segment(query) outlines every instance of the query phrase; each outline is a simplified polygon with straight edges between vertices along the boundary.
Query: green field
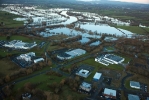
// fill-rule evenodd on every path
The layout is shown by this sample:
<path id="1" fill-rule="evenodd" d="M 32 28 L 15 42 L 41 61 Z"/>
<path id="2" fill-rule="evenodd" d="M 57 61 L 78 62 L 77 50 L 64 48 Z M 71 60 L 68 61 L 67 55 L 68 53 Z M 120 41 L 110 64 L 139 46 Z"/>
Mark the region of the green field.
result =
<path id="1" fill-rule="evenodd" d="M 2 26 L 0 26 L 0 28 L 7 27 L 8 28 L 13 27 L 17 27 L 22 26 L 24 22 L 22 21 L 18 21 L 12 20 L 15 18 L 20 17 L 22 16 L 15 15 L 7 12 L 1 11 L 0 12 L 0 22 L 1 20 L 0 24 L 2 22 L 5 24 Z"/>
<path id="2" fill-rule="evenodd" d="M 136 26 L 116 26 L 114 27 L 119 28 L 127 30 L 133 33 L 142 34 L 147 34 L 148 31 L 149 33 L 149 28 L 145 28 L 141 29 L 143 28 Z"/>
<path id="3" fill-rule="evenodd" d="M 14 90 L 17 90 L 23 86 L 24 86 L 24 84 L 29 82 L 32 83 L 36 83 L 34 84 L 41 82 L 43 83 L 41 84 L 36 88 L 38 88 L 44 90 L 49 90 L 49 87 L 48 89 L 47 84 L 52 84 L 54 82 L 58 83 L 65 77 L 59 77 L 50 75 L 42 74 L 37 76 L 36 76 L 32 78 L 30 78 L 21 82 L 17 83 L 14 88 Z M 52 78 L 52 80 L 49 79 Z"/>

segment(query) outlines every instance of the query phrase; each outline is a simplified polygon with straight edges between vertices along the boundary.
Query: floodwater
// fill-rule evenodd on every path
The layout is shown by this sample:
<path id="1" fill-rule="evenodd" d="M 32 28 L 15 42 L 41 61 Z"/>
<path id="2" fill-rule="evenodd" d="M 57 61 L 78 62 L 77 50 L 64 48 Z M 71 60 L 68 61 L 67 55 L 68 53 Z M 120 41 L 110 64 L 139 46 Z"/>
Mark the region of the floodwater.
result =
<path id="1" fill-rule="evenodd" d="M 50 36 L 54 34 L 54 35 L 57 34 L 64 34 L 69 36 L 73 36 L 82 35 L 82 37 L 90 37 L 95 38 L 99 38 L 102 36 L 96 35 L 91 35 L 87 33 L 83 33 L 79 31 L 75 31 L 75 30 L 64 27 L 65 28 L 59 28 L 51 29 L 51 30 L 47 28 L 46 27 L 45 32 L 38 33 L 41 34 L 39 35 L 46 37 Z M 46 35 L 49 34 L 51 35 Z M 85 41 L 87 41 L 86 39 Z M 83 39 L 83 41 L 84 41 L 84 40 Z"/>
<path id="2" fill-rule="evenodd" d="M 87 24 L 82 24 L 81 23 L 80 28 L 90 31 L 95 32 L 97 31 L 97 33 L 103 33 L 110 34 L 114 35 L 112 34 L 117 35 L 125 35 L 134 34 L 132 33 L 131 32 L 122 30 L 124 33 L 123 33 L 114 27 L 112 27 L 106 24 L 103 24 L 95 25 L 95 23 L 85 23 Z"/>
<path id="3" fill-rule="evenodd" d="M 83 44 L 89 42 L 91 40 L 88 38 L 84 37 L 83 36 L 81 40 L 78 41 L 81 42 Z"/>
<path id="4" fill-rule="evenodd" d="M 92 43 L 91 42 L 90 46 L 96 46 L 100 44 L 102 42 L 98 41 L 97 41 Z"/>

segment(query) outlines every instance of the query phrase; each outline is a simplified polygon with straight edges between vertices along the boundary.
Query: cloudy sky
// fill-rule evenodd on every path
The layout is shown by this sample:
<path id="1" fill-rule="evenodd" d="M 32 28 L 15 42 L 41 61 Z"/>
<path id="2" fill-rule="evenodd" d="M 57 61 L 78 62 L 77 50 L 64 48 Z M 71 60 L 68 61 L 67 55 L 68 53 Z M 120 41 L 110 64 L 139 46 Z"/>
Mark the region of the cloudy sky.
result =
<path id="1" fill-rule="evenodd" d="M 133 2 L 138 3 L 149 4 L 149 0 L 114 0 L 112 1 L 116 1 L 129 2 Z"/>
<path id="2" fill-rule="evenodd" d="M 145 4 L 149 4 L 149 0 L 108 0 L 111 1 L 115 1 L 128 2 L 140 3 Z M 105 1 L 103 0 L 76 0 L 79 1 Z"/>

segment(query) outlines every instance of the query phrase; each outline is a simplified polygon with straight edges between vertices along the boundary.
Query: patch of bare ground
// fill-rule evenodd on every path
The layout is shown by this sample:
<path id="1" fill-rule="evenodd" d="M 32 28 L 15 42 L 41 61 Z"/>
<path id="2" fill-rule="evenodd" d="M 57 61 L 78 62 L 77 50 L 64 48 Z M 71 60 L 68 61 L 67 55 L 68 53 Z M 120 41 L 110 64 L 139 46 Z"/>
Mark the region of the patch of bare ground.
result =
<path id="1" fill-rule="evenodd" d="M 117 87 L 120 87 L 122 78 L 126 76 L 126 72 L 122 71 L 113 70 L 109 69 L 102 69 L 98 71 L 104 75 L 102 76 L 105 76 L 111 78 L 112 78 L 111 85 L 111 86 L 119 88 Z"/>

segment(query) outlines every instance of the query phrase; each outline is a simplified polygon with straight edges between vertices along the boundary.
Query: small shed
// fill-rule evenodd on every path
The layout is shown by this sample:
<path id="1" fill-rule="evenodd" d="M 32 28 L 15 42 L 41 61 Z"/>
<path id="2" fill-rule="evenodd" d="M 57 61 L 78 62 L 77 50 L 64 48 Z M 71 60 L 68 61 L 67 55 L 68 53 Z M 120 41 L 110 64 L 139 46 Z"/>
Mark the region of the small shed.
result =
<path id="1" fill-rule="evenodd" d="M 99 81 L 102 75 L 102 73 L 100 73 L 96 72 L 93 78 L 94 81 Z"/>

